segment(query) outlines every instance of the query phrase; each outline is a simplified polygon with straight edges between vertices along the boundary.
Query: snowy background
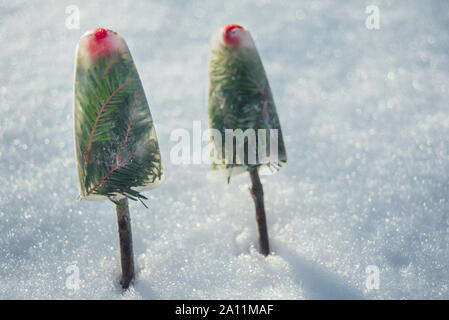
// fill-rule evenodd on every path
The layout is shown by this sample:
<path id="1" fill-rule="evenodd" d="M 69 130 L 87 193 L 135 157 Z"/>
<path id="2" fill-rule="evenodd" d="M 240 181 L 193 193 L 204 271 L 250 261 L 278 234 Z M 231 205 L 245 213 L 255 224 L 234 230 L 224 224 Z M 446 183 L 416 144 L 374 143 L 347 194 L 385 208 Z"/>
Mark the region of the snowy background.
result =
<path id="1" fill-rule="evenodd" d="M 260 299 L 353 299 L 430 299 L 449 298 L 449 1 L 240 1 L 51 1 L 29 2 L 0 0 L 0 298 L 5 299 L 99 298 L 114 299 Z M 72 93 L 74 52 L 78 38 L 86 31 L 99 26 L 111 28 L 126 38 L 146 89 L 160 142 L 167 179 L 161 188 L 145 193 L 149 198 L 149 210 L 138 203 L 131 203 L 137 277 L 134 287 L 123 295 L 117 283 L 120 273 L 115 207 L 109 202 L 79 202 L 73 143 Z M 201 120 L 206 128 L 207 59 L 210 35 L 218 28 L 226 23 L 241 23 L 253 33 L 270 80 L 286 142 L 288 163 L 278 174 L 263 177 L 270 236 L 274 253 L 266 259 L 258 254 L 253 202 L 248 191 L 249 177 L 245 175 L 232 179 L 230 185 L 207 180 L 208 165 L 177 166 L 169 162 L 172 129 L 183 128 L 192 131 L 192 121 Z M 77 5 L 81 14 L 79 31 L 65 28 L 66 6 Z M 365 7 L 372 4 L 380 8 L 380 30 L 367 30 Z M 366 267 L 372 265 L 380 269 L 379 290 L 366 289 Z M 78 291 L 65 287 L 71 265 L 79 268 L 81 282 Z"/>

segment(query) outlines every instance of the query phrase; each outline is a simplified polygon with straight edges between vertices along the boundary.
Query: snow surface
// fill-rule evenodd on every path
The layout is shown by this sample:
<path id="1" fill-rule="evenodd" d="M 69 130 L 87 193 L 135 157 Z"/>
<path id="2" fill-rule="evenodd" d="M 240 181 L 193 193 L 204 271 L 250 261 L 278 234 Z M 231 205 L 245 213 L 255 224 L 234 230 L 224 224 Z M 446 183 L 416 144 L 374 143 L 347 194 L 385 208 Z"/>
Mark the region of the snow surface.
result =
<path id="1" fill-rule="evenodd" d="M 100 298 L 113 299 L 229 299 L 300 299 L 357 298 L 380 299 L 449 298 L 449 107 L 449 3 L 444 1 L 207 1 L 45 1 L 33 2 L 0 0 L 0 281 L 0 299 Z M 163 186 L 147 193 L 150 210 L 137 203 L 131 203 L 135 254 L 138 273 L 134 287 L 123 294 L 118 285 L 119 265 L 115 210 L 110 202 L 79 202 L 73 144 L 72 93 L 74 54 L 77 41 L 85 31 L 100 26 L 116 30 L 127 40 L 147 93 L 160 142 L 167 179 Z M 207 180 L 208 165 L 174 165 L 169 162 L 171 130 L 182 128 L 191 130 L 194 119 L 206 123 L 207 58 L 210 36 L 218 27 L 231 22 L 245 25 L 255 38 L 271 84 L 286 141 L 288 163 L 278 174 L 263 177 L 271 243 L 275 253 L 266 259 L 258 254 L 253 202 L 248 191 L 249 176 L 234 177 L 230 185 Z M 81 12 L 81 29 L 72 31 L 65 27 L 66 6 L 76 4 Z M 367 30 L 365 8 L 372 3 L 380 8 L 380 30 Z M 78 266 L 81 281 L 79 290 L 66 288 L 67 267 Z M 380 269 L 379 289 L 369 290 L 365 284 L 369 264 Z"/>

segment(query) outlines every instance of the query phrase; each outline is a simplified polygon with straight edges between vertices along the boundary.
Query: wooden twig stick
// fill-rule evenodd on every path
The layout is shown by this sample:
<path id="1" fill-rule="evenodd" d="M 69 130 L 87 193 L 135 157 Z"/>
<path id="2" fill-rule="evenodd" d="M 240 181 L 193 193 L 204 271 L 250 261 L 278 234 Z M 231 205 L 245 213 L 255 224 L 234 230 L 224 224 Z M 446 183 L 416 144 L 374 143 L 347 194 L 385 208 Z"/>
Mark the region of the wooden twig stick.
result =
<path id="1" fill-rule="evenodd" d="M 134 277 L 134 268 L 133 245 L 132 240 L 131 221 L 129 211 L 128 200 L 129 199 L 125 198 L 120 200 L 119 199 L 120 205 L 116 205 L 117 218 L 119 237 L 122 276 L 121 277 L 120 283 L 124 289 L 128 288 L 130 283 Z"/>
<path id="2" fill-rule="evenodd" d="M 251 178 L 252 184 L 250 191 L 255 204 L 256 212 L 256 220 L 258 229 L 258 233 L 259 247 L 260 253 L 266 256 L 270 253 L 269 240 L 267 227 L 265 210 L 264 206 L 263 189 L 259 176 L 257 168 L 253 168 L 249 173 Z"/>

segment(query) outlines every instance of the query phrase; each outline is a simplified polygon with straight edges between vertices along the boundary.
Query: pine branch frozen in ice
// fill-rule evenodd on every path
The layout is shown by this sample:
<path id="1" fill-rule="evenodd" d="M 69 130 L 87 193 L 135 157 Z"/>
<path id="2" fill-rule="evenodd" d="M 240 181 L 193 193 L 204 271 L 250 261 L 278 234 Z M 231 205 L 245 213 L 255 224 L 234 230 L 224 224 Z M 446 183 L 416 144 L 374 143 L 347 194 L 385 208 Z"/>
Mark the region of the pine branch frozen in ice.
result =
<path id="1" fill-rule="evenodd" d="M 236 172 L 235 168 L 242 166 L 246 169 L 256 166 L 267 164 L 277 168 L 287 159 L 280 125 L 273 97 L 263 65 L 250 33 L 242 27 L 235 25 L 229 25 L 218 30 L 212 37 L 209 61 L 209 80 L 208 103 L 209 127 L 220 131 L 222 140 L 214 154 L 212 166 L 214 170 L 226 170 L 229 177 Z M 248 163 L 248 149 L 246 143 L 244 158 L 241 165 L 235 162 L 236 153 L 232 155 L 234 159 L 226 159 L 225 146 L 225 129 L 240 129 L 244 131 L 248 129 L 254 129 L 256 133 L 260 129 L 266 129 L 266 148 L 270 151 L 270 129 L 278 129 L 277 149 L 279 161 L 274 163 L 265 163 L 259 160 L 258 148 L 256 148 L 257 163 Z M 257 142 L 256 147 L 260 144 L 256 135 Z"/>
<path id="2" fill-rule="evenodd" d="M 97 39 L 97 36 L 91 35 L 81 39 L 78 46 L 75 73 L 75 139 L 81 198 L 113 197 L 120 194 L 133 200 L 147 198 L 138 191 L 156 186 L 163 178 L 160 153 L 151 115 L 140 79 L 126 44 L 120 36 L 109 30 L 104 38 Z"/>

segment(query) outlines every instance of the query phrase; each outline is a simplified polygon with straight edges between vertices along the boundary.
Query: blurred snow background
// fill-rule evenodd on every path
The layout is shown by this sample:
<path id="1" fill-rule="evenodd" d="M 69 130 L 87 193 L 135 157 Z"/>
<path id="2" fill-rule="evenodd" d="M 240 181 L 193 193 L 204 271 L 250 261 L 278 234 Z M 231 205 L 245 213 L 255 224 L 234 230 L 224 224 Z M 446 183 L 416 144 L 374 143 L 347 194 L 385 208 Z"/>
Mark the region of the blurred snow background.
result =
<path id="1" fill-rule="evenodd" d="M 247 298 L 303 299 L 352 298 L 387 299 L 418 298 L 430 299 L 449 298 L 449 73 L 449 3 L 442 1 L 265 1 L 47 1 L 33 2 L 0 0 L 0 283 L 0 299 L 100 298 L 119 299 Z M 148 193 L 150 210 L 137 203 L 131 203 L 135 255 L 138 271 L 135 286 L 123 295 L 118 287 L 119 265 L 115 210 L 110 202 L 79 202 L 73 147 L 72 90 L 74 51 L 77 40 L 85 31 L 100 26 L 110 28 L 125 36 L 145 87 L 157 127 L 167 179 L 164 186 Z M 265 259 L 258 254 L 253 202 L 248 191 L 249 176 L 232 179 L 230 184 L 207 181 L 208 165 L 177 166 L 170 163 L 170 131 L 179 128 L 192 129 L 192 121 L 201 119 L 206 127 L 207 58 L 210 34 L 226 23 L 238 23 L 247 27 L 255 38 L 273 90 L 286 141 L 289 162 L 278 174 L 263 177 L 269 228 L 274 255 Z M 373 4 L 380 8 L 380 31 L 365 28 L 366 6 Z M 66 7 L 74 4 L 81 10 L 80 30 L 66 29 Z M 380 274 L 379 290 L 370 290 L 365 286 L 368 265 L 378 266 Z M 67 289 L 66 282 L 72 264 L 80 268 L 80 289 Z"/>

